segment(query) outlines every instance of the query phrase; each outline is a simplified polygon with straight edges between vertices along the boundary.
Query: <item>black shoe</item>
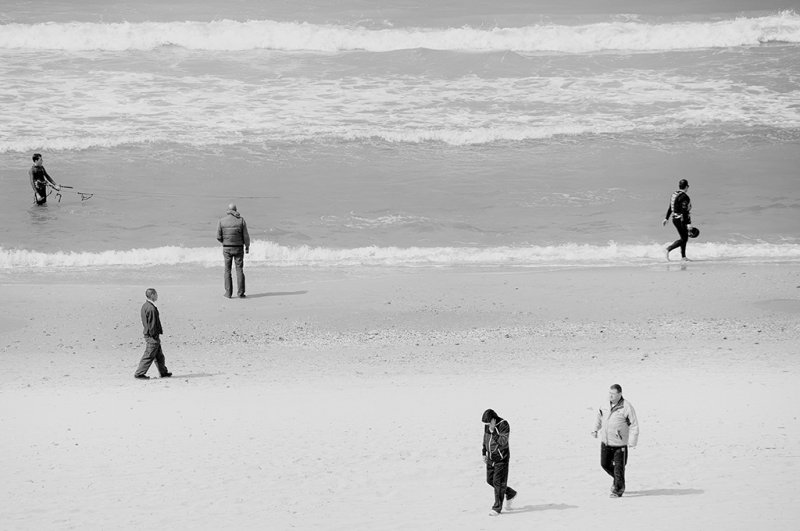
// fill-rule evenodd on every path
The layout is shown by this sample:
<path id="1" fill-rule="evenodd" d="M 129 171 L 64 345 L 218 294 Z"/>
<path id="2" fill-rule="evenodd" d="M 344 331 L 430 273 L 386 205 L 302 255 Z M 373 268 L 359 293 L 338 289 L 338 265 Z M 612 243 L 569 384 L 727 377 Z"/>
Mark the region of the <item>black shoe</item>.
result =
<path id="1" fill-rule="evenodd" d="M 227 294 L 223 294 L 224 297 L 230 299 L 231 297 L 231 295 Z"/>
<path id="2" fill-rule="evenodd" d="M 245 294 L 241 294 L 240 296 L 239 294 L 239 298 L 246 298 L 246 295 Z"/>
<path id="3" fill-rule="evenodd" d="M 149 380 L 150 378 L 149 376 L 145 375 L 135 375 L 135 378 L 138 379 L 145 380 Z"/>
<path id="4" fill-rule="evenodd" d="M 167 378 L 172 377 L 172 373 L 170 372 L 168 372 L 160 376 L 162 378 Z"/>

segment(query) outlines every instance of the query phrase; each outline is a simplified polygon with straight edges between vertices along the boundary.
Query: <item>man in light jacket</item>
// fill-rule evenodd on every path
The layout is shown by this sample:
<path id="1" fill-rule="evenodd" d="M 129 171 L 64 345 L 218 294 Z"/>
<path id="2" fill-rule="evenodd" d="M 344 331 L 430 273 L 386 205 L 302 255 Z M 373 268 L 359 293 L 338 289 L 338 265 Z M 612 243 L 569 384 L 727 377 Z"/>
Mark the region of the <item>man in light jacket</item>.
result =
<path id="1" fill-rule="evenodd" d="M 231 298 L 232 294 L 232 280 L 231 276 L 232 262 L 235 262 L 237 278 L 238 296 L 245 299 L 245 277 L 243 272 L 244 254 L 249 253 L 250 239 L 246 223 L 244 219 L 238 212 L 235 204 L 229 204 L 226 216 L 219 220 L 216 238 L 223 246 L 223 252 L 225 267 L 224 275 L 225 287 L 224 297 Z"/>
<path id="2" fill-rule="evenodd" d="M 609 394 L 609 402 L 600 407 L 591 434 L 596 438 L 600 433 L 601 447 L 601 466 L 613 479 L 610 497 L 615 498 L 621 497 L 625 490 L 625 468 L 628 456 L 628 448 L 635 448 L 638 442 L 639 426 L 635 411 L 632 405 L 622 397 L 622 389 L 619 384 L 615 384 L 610 387 Z"/>
<path id="3" fill-rule="evenodd" d="M 494 504 L 489 514 L 491 517 L 501 514 L 504 498 L 506 499 L 506 509 L 511 509 L 511 502 L 517 496 L 517 492 L 507 485 L 508 469 L 510 458 L 509 440 L 510 436 L 510 426 L 508 422 L 497 415 L 493 409 L 487 409 L 482 416 L 484 427 L 483 444 L 482 449 L 483 459 L 486 465 L 486 482 L 494 488 Z"/>

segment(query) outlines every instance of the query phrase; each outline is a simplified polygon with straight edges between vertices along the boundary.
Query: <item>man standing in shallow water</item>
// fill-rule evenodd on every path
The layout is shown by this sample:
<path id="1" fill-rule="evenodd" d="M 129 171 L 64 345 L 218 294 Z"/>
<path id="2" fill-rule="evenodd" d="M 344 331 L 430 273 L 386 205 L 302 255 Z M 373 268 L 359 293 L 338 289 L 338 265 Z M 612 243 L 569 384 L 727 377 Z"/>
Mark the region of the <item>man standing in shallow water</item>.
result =
<path id="1" fill-rule="evenodd" d="M 622 397 L 622 387 L 618 384 L 613 384 L 609 390 L 609 402 L 599 408 L 595 422 L 594 429 L 591 433 L 596 439 L 599 431 L 601 442 L 601 466 L 613 479 L 610 498 L 621 498 L 625 490 L 625 468 L 628 457 L 628 449 L 636 447 L 638 441 L 639 429 L 638 421 L 633 406 Z"/>
<path id="2" fill-rule="evenodd" d="M 225 291 L 224 296 L 230 299 L 232 295 L 232 280 L 231 276 L 232 262 L 235 262 L 237 278 L 238 294 L 239 298 L 245 298 L 245 277 L 243 272 L 244 254 L 249 253 L 250 239 L 246 223 L 243 217 L 238 213 L 236 204 L 230 203 L 225 217 L 219 219 L 216 238 L 223 246 L 223 252 L 225 268 L 224 273 Z"/>
<path id="3" fill-rule="evenodd" d="M 60 191 L 60 186 L 54 182 L 45 169 L 43 165 L 43 159 L 41 153 L 34 153 L 32 157 L 33 164 L 29 171 L 30 183 L 33 189 L 34 193 L 35 202 L 37 206 L 45 205 L 47 201 L 47 188 L 48 184 Z"/>

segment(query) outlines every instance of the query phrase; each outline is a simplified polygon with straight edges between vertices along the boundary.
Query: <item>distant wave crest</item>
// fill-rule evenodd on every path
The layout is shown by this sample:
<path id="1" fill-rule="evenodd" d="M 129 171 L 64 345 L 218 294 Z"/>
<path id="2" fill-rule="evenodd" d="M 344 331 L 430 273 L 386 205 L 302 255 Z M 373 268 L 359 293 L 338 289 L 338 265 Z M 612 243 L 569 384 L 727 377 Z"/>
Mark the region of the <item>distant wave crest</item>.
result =
<path id="1" fill-rule="evenodd" d="M 305 267 L 387 266 L 402 267 L 435 266 L 505 266 L 638 265 L 663 261 L 663 247 L 659 244 L 618 244 L 611 242 L 607 245 L 567 244 L 548 246 L 479 248 L 475 247 L 385 247 L 335 248 L 302 246 L 290 247 L 266 241 L 254 241 L 248 259 L 248 264 L 278 267 Z M 89 252 L 60 252 L 48 253 L 36 251 L 0 248 L 0 269 L 31 268 L 137 267 L 184 265 L 210 266 L 219 264 L 221 255 L 218 247 L 191 248 L 175 246 L 165 246 L 156 248 Z M 800 261 L 800 244 L 738 243 L 696 243 L 692 245 L 692 256 L 699 260 L 742 260 L 758 262 L 787 261 Z"/>
<path id="2" fill-rule="evenodd" d="M 264 49 L 287 51 L 333 52 L 360 50 L 378 52 L 420 48 L 442 50 L 487 52 L 492 51 L 538 52 L 543 51 L 578 53 L 606 50 L 650 51 L 746 46 L 772 42 L 800 43 L 800 17 L 793 10 L 762 17 L 742 17 L 711 22 L 677 22 L 657 24 L 623 20 L 573 26 L 551 24 L 487 29 L 466 27 L 456 28 L 406 28 L 372 29 L 356 26 L 343 26 L 261 20 L 243 22 L 228 20 L 201 22 L 90 23 L 86 22 L 25 24 L 0 24 L 0 49 L 43 49 L 73 51 L 104 50 L 114 51 L 149 50 L 165 46 L 177 46 L 189 49 L 229 51 Z"/>

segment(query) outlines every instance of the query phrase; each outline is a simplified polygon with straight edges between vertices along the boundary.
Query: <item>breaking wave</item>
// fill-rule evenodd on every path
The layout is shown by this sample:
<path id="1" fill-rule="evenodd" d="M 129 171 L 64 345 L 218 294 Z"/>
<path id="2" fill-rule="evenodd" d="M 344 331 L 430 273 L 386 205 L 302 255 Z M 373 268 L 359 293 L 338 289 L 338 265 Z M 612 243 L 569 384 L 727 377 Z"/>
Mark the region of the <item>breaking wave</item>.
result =
<path id="1" fill-rule="evenodd" d="M 149 50 L 165 46 L 176 46 L 188 49 L 230 51 L 264 49 L 287 51 L 333 52 L 362 50 L 376 52 L 421 48 L 441 50 L 484 52 L 496 51 L 581 53 L 606 50 L 649 51 L 747 46 L 773 42 L 800 43 L 800 17 L 791 10 L 774 15 L 701 22 L 646 23 L 635 21 L 613 21 L 574 26 L 550 24 L 488 29 L 467 27 L 453 28 L 402 28 L 372 29 L 356 26 L 323 25 L 265 20 L 241 21 L 225 20 L 198 22 L 90 23 L 86 22 L 25 24 L 15 23 L 0 25 L 0 49 L 62 50 L 73 51 L 106 50 L 110 51 Z"/>
<path id="2" fill-rule="evenodd" d="M 335 248 L 301 246 L 289 247 L 266 241 L 254 241 L 247 259 L 248 264 L 276 267 L 327 267 L 372 266 L 412 267 L 427 266 L 511 266 L 530 267 L 614 265 L 645 265 L 663 261 L 663 246 L 659 244 L 617 244 L 611 241 L 608 245 L 567 244 L 548 246 L 479 248 L 475 247 L 385 247 Z M 218 266 L 221 255 L 219 247 L 192 248 L 173 246 L 164 247 L 94 252 L 56 252 L 52 253 L 0 248 L 0 269 L 29 268 L 137 267 L 185 265 Z M 755 262 L 800 261 L 800 244 L 738 243 L 692 243 L 692 257 L 697 260 L 712 261 L 742 261 Z"/>

